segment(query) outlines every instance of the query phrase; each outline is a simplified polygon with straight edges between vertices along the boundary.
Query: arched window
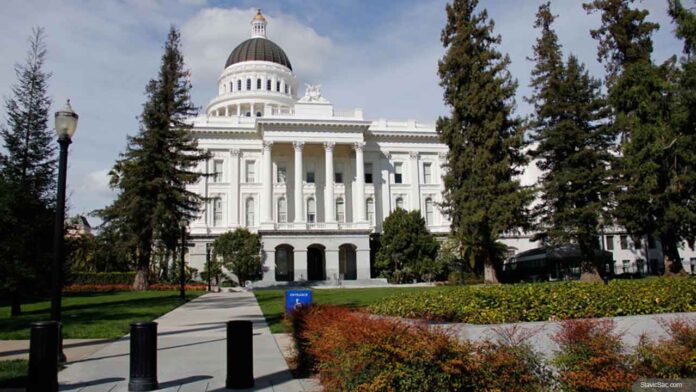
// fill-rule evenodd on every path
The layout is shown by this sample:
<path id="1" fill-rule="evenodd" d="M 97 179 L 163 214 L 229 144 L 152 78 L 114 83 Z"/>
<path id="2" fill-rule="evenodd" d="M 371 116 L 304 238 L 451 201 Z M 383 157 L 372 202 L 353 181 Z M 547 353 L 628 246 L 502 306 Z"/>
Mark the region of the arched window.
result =
<path id="1" fill-rule="evenodd" d="M 287 221 L 287 203 L 286 198 L 282 197 L 278 200 L 277 214 L 279 224 L 280 223 L 286 223 Z"/>
<path id="2" fill-rule="evenodd" d="M 262 80 L 263 79 L 259 78 L 257 80 L 257 85 L 256 89 L 259 90 L 262 88 Z"/>
<path id="3" fill-rule="evenodd" d="M 374 199 L 369 197 L 366 201 L 366 218 L 368 222 L 372 225 L 374 225 Z"/>
<path id="4" fill-rule="evenodd" d="M 241 91 L 242 89 L 242 83 L 241 79 L 239 80 L 237 80 L 237 91 Z"/>
<path id="5" fill-rule="evenodd" d="M 246 90 L 251 90 L 251 80 L 249 77 L 247 80 L 246 86 Z"/>
<path id="6" fill-rule="evenodd" d="M 310 223 L 315 223 L 316 221 L 316 206 L 315 199 L 310 197 L 307 201 L 307 222 Z"/>
<path id="7" fill-rule="evenodd" d="M 402 197 L 397 197 L 395 202 L 396 208 L 404 208 L 404 202 Z"/>
<path id="8" fill-rule="evenodd" d="M 254 226 L 254 199 L 250 197 L 251 198 L 247 198 L 246 203 L 246 227 L 250 227 Z"/>
<path id="9" fill-rule="evenodd" d="M 288 94 L 288 86 L 289 85 L 285 84 L 285 94 Z"/>
<path id="10" fill-rule="evenodd" d="M 233 92 L 233 82 L 230 82 L 229 85 L 229 91 L 230 93 Z"/>
<path id="11" fill-rule="evenodd" d="M 336 201 L 336 220 L 339 222 L 344 222 L 345 220 L 345 204 L 343 198 L 338 198 Z"/>
<path id="12" fill-rule="evenodd" d="M 281 91 L 281 83 L 282 82 L 278 81 L 276 83 L 276 91 L 279 92 Z"/>
<path id="13" fill-rule="evenodd" d="M 268 79 L 266 83 L 266 90 L 271 91 L 272 87 L 272 83 L 271 79 Z"/>
<path id="14" fill-rule="evenodd" d="M 433 225 L 433 203 L 431 198 L 427 198 L 425 201 L 425 215 L 426 225 L 431 226 L 429 225 Z"/>

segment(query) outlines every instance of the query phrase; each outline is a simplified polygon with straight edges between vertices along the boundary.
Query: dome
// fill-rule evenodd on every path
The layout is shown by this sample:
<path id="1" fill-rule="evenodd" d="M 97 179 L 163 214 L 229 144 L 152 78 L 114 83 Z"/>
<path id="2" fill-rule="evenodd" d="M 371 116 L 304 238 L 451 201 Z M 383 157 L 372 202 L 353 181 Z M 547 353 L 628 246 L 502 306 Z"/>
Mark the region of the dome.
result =
<path id="1" fill-rule="evenodd" d="M 251 38 L 238 45 L 231 53 L 226 62 L 225 67 L 226 68 L 234 64 L 246 61 L 264 61 L 273 62 L 284 66 L 292 70 L 291 64 L 285 52 L 275 43 L 265 38 Z"/>

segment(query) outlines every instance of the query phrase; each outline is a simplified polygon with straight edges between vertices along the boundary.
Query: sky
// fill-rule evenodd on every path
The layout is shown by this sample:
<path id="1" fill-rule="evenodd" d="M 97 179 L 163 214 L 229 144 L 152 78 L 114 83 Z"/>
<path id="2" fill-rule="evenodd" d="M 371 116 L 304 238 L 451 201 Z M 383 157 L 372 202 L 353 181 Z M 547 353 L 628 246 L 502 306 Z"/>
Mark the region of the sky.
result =
<path id="1" fill-rule="evenodd" d="M 261 8 L 268 21 L 268 38 L 280 45 L 289 57 L 300 84 L 321 84 L 322 94 L 339 109 L 363 108 L 366 119 L 416 120 L 431 123 L 447 112 L 437 74 L 437 61 L 445 53 L 439 38 L 445 22 L 445 0 L 258 0 L 254 1 L 174 0 L 3 0 L 0 18 L 0 96 L 7 99 L 16 80 L 14 64 L 24 61 L 32 28 L 38 26 L 45 28 L 48 53 L 46 69 L 53 73 L 48 93 L 53 99 L 53 111 L 61 109 L 68 97 L 80 118 L 77 132 L 70 147 L 68 178 L 68 203 L 71 214 L 86 214 L 109 204 L 117 194 L 108 187 L 108 172 L 125 148 L 128 135 L 136 134 L 147 81 L 156 77 L 168 28 L 173 24 L 181 30 L 185 62 L 191 73 L 194 103 L 203 110 L 217 92 L 216 81 L 230 52 L 250 35 L 250 22 L 257 8 Z M 486 9 L 502 39 L 499 50 L 510 55 L 512 76 L 518 81 L 517 114 L 526 115 L 531 109 L 522 98 L 529 95 L 529 77 L 533 64 L 527 60 L 538 33 L 533 27 L 534 16 L 542 0 L 480 0 L 479 9 Z M 582 8 L 580 0 L 553 0 L 550 8 L 558 17 L 555 26 L 565 54 L 575 53 L 595 77 L 602 78 L 605 70 L 596 58 L 596 44 L 588 31 L 599 26 L 599 15 L 588 15 Z M 659 23 L 661 28 L 654 36 L 654 60 L 660 62 L 681 51 L 682 45 L 673 35 L 674 26 L 666 12 L 666 0 L 643 0 L 636 3 L 650 12 L 649 20 Z M 6 123 L 4 105 L 0 111 L 0 123 Z M 696 6 L 692 0 L 683 0 L 688 7 Z"/>

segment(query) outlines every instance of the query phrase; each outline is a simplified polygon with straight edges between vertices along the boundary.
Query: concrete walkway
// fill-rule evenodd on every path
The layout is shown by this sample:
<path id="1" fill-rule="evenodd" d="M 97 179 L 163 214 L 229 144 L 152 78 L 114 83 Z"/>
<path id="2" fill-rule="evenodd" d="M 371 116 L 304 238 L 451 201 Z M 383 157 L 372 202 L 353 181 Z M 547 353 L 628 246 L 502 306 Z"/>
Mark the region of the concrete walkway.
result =
<path id="1" fill-rule="evenodd" d="M 552 338 L 558 331 L 561 322 L 544 321 L 546 322 L 530 322 L 490 325 L 480 325 L 461 323 L 431 323 L 431 325 L 439 327 L 452 334 L 461 340 L 480 341 L 488 339 L 495 340 L 499 335 L 498 331 L 505 330 L 509 331 L 513 328 L 517 329 L 518 336 L 527 336 L 530 344 L 538 351 L 547 356 L 551 356 L 558 347 Z M 673 313 L 617 317 L 609 318 L 614 321 L 615 332 L 621 335 L 626 348 L 633 349 L 638 343 L 641 335 L 645 334 L 653 338 L 661 338 L 666 336 L 666 323 L 672 320 L 680 319 L 696 321 L 696 312 L 690 313 Z"/>
<path id="2" fill-rule="evenodd" d="M 90 355 L 99 350 L 108 344 L 113 342 L 115 339 L 64 339 L 64 352 L 69 362 L 78 361 Z M 29 350 L 30 340 L 0 340 L 0 360 L 4 360 L 23 359 L 28 360 L 29 354 Z"/>
<path id="3" fill-rule="evenodd" d="M 178 308 L 156 320 L 158 324 L 158 380 L 162 391 L 227 391 L 224 387 L 226 375 L 226 321 L 236 319 L 253 320 L 253 334 L 255 391 L 285 391 L 290 392 L 303 391 L 302 385 L 292 378 L 286 363 L 266 323 L 260 308 L 252 293 L 239 292 L 235 293 L 211 293 L 200 297 Z M 62 391 L 105 391 L 114 392 L 127 391 L 129 371 L 129 337 L 126 336 L 83 359 L 68 364 L 67 368 L 58 374 Z"/>

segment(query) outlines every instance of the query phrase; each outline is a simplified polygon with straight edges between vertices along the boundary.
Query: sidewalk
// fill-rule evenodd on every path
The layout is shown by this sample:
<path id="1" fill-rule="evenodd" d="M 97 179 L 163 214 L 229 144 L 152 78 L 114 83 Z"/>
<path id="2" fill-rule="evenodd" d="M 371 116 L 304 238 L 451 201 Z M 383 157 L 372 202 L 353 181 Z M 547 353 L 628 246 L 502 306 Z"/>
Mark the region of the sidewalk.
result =
<path id="1" fill-rule="evenodd" d="M 108 344 L 113 342 L 115 339 L 64 339 L 64 352 L 69 362 L 77 361 L 86 357 L 101 349 Z M 30 340 L 0 340 L 0 360 L 4 360 L 23 359 L 28 360 L 29 354 L 29 350 Z"/>
<path id="2" fill-rule="evenodd" d="M 226 321 L 234 319 L 252 320 L 254 324 L 253 332 L 255 391 L 285 391 L 290 392 L 303 391 L 303 387 L 297 380 L 293 380 L 281 352 L 266 323 L 262 313 L 252 293 L 242 292 L 238 293 L 211 293 L 200 297 L 178 308 L 156 320 L 158 324 L 158 379 L 161 391 L 225 391 L 226 365 Z M 68 364 L 66 369 L 58 373 L 62 391 L 107 391 L 114 392 L 127 391 L 129 371 L 129 337 L 126 336 L 87 357 Z"/>

